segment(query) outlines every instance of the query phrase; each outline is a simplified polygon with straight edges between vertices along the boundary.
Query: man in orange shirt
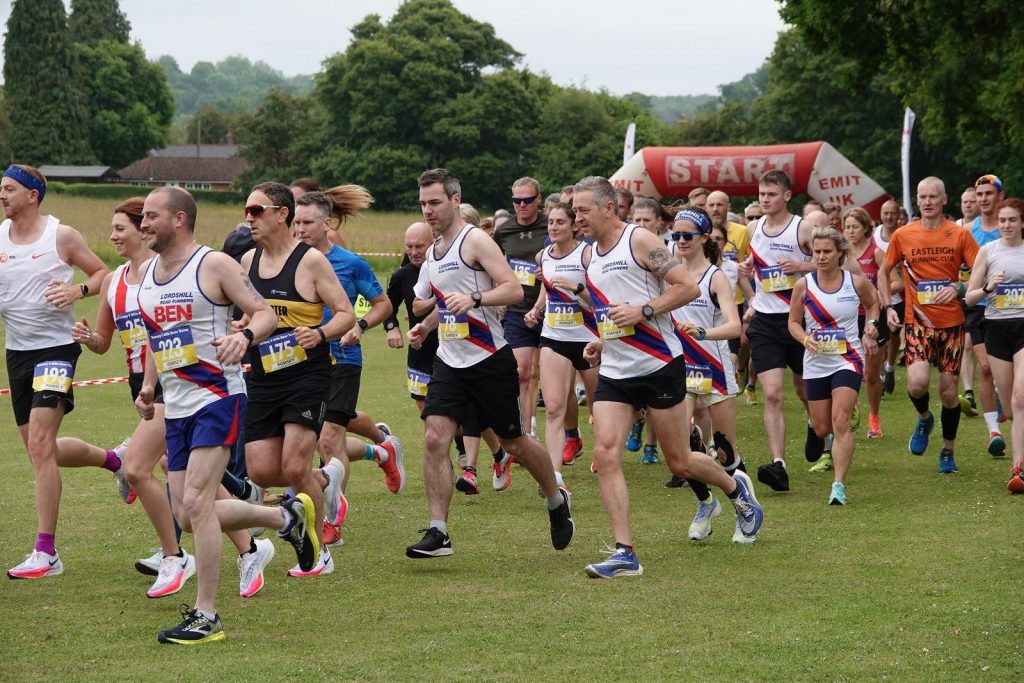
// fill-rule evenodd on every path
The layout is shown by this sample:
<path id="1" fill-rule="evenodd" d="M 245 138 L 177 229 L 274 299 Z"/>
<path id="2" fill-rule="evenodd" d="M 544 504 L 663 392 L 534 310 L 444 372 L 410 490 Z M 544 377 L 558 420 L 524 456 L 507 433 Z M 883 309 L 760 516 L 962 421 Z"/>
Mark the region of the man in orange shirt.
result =
<path id="1" fill-rule="evenodd" d="M 928 176 L 918 184 L 917 197 L 921 219 L 898 229 L 893 235 L 878 275 L 878 289 L 890 329 L 897 333 L 902 323 L 891 305 L 889 273 L 898 266 L 902 267 L 905 286 L 906 364 L 909 397 L 920 415 L 917 426 L 909 442 L 909 450 L 916 455 L 924 455 L 935 419 L 929 408 L 930 363 L 938 367 L 943 445 L 939 458 L 939 473 L 958 473 L 953 452 L 961 412 L 957 390 L 964 340 L 964 314 L 959 300 L 964 296 L 965 288 L 958 278 L 961 263 L 972 266 L 979 248 L 969 231 L 943 217 L 943 208 L 948 200 L 942 179 Z"/>

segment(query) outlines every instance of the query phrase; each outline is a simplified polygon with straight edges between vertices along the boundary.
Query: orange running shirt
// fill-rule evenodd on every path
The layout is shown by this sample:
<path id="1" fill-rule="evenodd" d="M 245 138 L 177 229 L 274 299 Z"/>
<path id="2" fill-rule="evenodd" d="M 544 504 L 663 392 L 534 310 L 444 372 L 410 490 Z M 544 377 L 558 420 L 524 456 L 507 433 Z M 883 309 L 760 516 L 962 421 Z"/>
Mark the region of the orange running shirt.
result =
<path id="1" fill-rule="evenodd" d="M 905 285 L 905 322 L 939 329 L 952 327 L 965 323 L 961 302 L 957 299 L 942 305 L 930 303 L 930 296 L 942 286 L 958 282 L 961 263 L 972 267 L 979 248 L 969 230 L 945 219 L 937 229 L 925 229 L 918 220 L 898 229 L 893 233 L 885 258 L 886 265 L 890 271 L 897 266 L 902 266 Z"/>

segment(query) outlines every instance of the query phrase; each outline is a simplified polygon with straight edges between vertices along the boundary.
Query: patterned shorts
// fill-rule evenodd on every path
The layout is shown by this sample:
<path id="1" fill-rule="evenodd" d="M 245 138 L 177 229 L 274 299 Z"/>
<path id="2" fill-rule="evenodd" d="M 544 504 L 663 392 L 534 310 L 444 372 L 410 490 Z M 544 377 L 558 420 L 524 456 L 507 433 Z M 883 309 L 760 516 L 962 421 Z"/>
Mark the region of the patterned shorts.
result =
<path id="1" fill-rule="evenodd" d="M 906 339 L 905 362 L 908 367 L 916 362 L 927 362 L 937 367 L 941 373 L 952 374 L 960 374 L 965 332 L 963 325 L 947 328 L 933 328 L 917 324 L 906 325 Z"/>

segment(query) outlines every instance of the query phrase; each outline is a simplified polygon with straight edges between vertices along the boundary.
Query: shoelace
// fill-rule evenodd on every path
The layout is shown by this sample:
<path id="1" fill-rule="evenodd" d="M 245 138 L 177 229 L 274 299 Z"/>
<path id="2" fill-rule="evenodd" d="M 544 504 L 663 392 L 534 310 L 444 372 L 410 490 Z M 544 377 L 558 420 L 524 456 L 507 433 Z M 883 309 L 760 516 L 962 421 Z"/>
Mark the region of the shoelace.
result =
<path id="1" fill-rule="evenodd" d="M 177 563 L 175 562 L 176 558 L 173 556 L 166 556 L 162 559 L 159 571 L 159 578 L 165 579 L 173 576 L 175 568 Z"/>
<path id="2" fill-rule="evenodd" d="M 697 519 L 702 521 L 710 516 L 714 507 L 714 503 L 705 503 L 698 501 L 696 504 L 698 508 L 697 515 Z"/>

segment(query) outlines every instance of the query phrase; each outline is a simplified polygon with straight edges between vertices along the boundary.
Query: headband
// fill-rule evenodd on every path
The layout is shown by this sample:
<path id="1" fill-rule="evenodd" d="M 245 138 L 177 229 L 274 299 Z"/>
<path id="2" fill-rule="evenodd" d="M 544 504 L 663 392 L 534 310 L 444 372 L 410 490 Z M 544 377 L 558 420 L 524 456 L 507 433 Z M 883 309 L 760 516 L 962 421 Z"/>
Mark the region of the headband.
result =
<path id="1" fill-rule="evenodd" d="M 710 234 L 712 230 L 712 226 L 709 218 L 705 212 L 687 208 L 679 211 L 675 216 L 674 221 L 686 220 L 697 226 L 701 234 Z"/>
<path id="2" fill-rule="evenodd" d="M 996 187 L 997 191 L 1002 192 L 1003 190 L 1003 185 L 1000 179 L 995 174 L 986 174 L 979 177 L 975 183 L 975 188 L 986 184 L 990 184 Z"/>
<path id="3" fill-rule="evenodd" d="M 41 204 L 46 192 L 46 183 L 41 181 L 30 173 L 17 166 L 11 165 L 3 172 L 3 177 L 9 177 L 30 190 L 36 190 L 38 194 L 38 200 Z"/>

